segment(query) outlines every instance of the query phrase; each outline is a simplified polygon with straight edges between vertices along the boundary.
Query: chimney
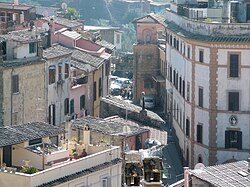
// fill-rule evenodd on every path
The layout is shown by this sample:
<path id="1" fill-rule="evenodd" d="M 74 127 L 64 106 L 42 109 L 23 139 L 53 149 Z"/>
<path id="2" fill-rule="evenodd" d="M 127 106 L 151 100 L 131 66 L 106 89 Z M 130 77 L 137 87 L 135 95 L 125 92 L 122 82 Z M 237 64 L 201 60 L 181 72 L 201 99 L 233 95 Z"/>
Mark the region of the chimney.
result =
<path id="1" fill-rule="evenodd" d="M 248 171 L 250 174 L 250 156 L 247 161 L 248 161 Z"/>
<path id="2" fill-rule="evenodd" d="M 90 143 L 90 134 L 89 125 L 87 124 L 85 125 L 84 125 L 83 140 L 84 146 L 85 144 L 86 152 L 88 152 L 88 147 Z"/>
<path id="3" fill-rule="evenodd" d="M 15 5 L 19 5 L 19 0 L 14 0 L 13 3 Z"/>
<path id="4" fill-rule="evenodd" d="M 189 187 L 189 167 L 184 167 L 184 187 Z"/>
<path id="5" fill-rule="evenodd" d="M 50 28 L 49 29 L 49 38 L 50 46 L 52 46 L 54 42 L 54 38 L 55 34 L 54 36 L 55 31 L 55 27 L 54 18 L 51 18 L 49 24 Z"/>

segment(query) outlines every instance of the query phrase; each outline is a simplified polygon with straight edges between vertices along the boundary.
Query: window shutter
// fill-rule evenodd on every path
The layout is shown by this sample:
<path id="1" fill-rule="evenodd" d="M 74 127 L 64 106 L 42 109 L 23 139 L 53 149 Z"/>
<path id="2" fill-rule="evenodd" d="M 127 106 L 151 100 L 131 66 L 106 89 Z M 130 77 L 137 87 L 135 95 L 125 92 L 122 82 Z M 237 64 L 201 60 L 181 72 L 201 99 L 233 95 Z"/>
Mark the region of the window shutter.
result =
<path id="1" fill-rule="evenodd" d="M 52 108 L 53 106 L 53 112 L 52 110 L 53 114 L 53 125 L 55 125 L 55 117 L 56 119 L 55 113 L 56 115 L 55 110 L 55 105 L 53 103 Z"/>
<path id="2" fill-rule="evenodd" d="M 238 149 L 242 149 L 242 132 L 240 131 L 238 131 L 238 136 L 237 137 L 238 141 L 237 139 L 238 145 Z"/>
<path id="3" fill-rule="evenodd" d="M 53 105 L 50 105 L 49 108 L 49 124 L 51 124 L 51 106 Z"/>
<path id="4" fill-rule="evenodd" d="M 230 146 L 230 131 L 225 131 L 225 148 L 229 148 Z"/>

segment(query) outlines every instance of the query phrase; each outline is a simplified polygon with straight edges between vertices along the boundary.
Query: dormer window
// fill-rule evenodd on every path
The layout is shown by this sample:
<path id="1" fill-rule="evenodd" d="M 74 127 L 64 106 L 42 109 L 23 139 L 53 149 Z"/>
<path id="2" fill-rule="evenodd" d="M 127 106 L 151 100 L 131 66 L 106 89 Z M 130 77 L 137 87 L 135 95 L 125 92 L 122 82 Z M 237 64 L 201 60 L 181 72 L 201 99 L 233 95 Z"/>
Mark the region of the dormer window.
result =
<path id="1" fill-rule="evenodd" d="M 34 42 L 30 43 L 29 44 L 29 53 L 35 53 L 36 51 L 36 43 Z"/>

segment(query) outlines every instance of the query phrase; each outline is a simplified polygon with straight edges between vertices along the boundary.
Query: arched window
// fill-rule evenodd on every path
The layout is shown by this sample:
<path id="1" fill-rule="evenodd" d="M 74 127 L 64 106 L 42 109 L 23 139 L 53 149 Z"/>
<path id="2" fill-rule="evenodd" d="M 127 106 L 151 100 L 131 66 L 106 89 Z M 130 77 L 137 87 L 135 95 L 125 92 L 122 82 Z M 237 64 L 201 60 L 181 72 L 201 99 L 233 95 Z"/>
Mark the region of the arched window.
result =
<path id="1" fill-rule="evenodd" d="M 202 156 L 200 154 L 198 157 L 198 163 L 203 163 Z"/>

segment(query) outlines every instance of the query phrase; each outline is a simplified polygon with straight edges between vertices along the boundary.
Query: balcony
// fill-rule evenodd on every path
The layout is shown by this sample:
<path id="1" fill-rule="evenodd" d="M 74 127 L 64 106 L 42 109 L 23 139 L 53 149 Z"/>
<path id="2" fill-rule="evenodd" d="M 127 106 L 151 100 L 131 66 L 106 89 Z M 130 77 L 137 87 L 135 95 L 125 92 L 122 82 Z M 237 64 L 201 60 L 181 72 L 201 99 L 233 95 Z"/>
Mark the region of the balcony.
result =
<path id="1" fill-rule="evenodd" d="M 37 186 L 66 177 L 66 178 L 71 175 L 82 172 L 95 172 L 97 166 L 103 165 L 107 163 L 113 164 L 111 163 L 120 158 L 120 148 L 116 146 L 117 147 L 94 146 L 88 146 L 88 156 L 81 158 L 72 160 L 68 160 L 52 164 L 50 168 L 42 170 L 36 173 L 32 174 L 27 174 L 19 172 L 8 172 L 7 170 L 0 172 L 0 179 L 2 186 Z M 45 159 L 50 159 L 55 156 L 64 153 L 60 151 L 58 152 L 51 153 L 51 156 L 49 156 Z"/>

